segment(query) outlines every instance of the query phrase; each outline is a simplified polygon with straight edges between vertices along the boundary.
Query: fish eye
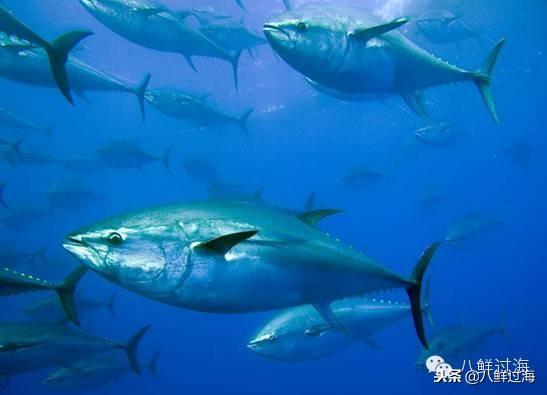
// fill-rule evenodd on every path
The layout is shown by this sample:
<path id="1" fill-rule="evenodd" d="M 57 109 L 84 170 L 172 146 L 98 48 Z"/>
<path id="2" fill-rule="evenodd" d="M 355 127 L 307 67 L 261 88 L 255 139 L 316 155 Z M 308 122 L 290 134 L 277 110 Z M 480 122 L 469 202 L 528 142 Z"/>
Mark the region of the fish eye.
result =
<path id="1" fill-rule="evenodd" d="M 297 29 L 302 32 L 306 32 L 308 29 L 308 24 L 304 22 L 299 22 L 296 26 Z"/>
<path id="2" fill-rule="evenodd" d="M 113 232 L 109 234 L 107 238 L 108 242 L 112 245 L 120 245 L 123 241 L 123 237 L 120 233 L 116 232 Z"/>
<path id="3" fill-rule="evenodd" d="M 271 342 L 275 342 L 277 340 L 277 336 L 274 334 L 272 334 L 268 336 L 268 341 Z"/>

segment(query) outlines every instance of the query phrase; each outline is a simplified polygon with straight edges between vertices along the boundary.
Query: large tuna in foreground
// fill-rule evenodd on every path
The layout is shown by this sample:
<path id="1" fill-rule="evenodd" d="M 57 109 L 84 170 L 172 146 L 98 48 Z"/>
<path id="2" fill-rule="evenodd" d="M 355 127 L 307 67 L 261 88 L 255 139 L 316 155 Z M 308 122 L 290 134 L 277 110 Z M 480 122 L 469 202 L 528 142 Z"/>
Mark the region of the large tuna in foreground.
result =
<path id="1" fill-rule="evenodd" d="M 498 118 L 490 89 L 491 78 L 494 65 L 505 41 L 501 39 L 494 47 L 478 71 L 468 71 L 450 64 L 425 51 L 396 31 L 400 27 L 409 21 L 404 17 L 385 23 L 358 9 L 326 6 L 310 6 L 281 14 L 264 25 L 264 32 L 273 49 L 291 66 L 306 77 L 311 84 L 322 92 L 349 100 L 360 100 L 388 95 L 401 95 L 412 110 L 420 114 L 425 114 L 421 91 L 434 86 L 459 82 L 473 82 L 478 88 L 493 119 L 498 123 Z"/>
<path id="2" fill-rule="evenodd" d="M 341 298 L 394 288 L 404 288 L 409 296 L 416 329 L 422 344 L 428 347 L 421 314 L 420 299 L 423 275 L 440 243 L 434 243 L 425 250 L 409 278 L 401 277 L 347 246 L 340 243 L 298 217 L 279 210 L 248 202 L 234 201 L 205 201 L 191 203 L 160 206 L 113 217 L 70 234 L 63 244 L 65 248 L 86 265 L 104 277 L 130 290 L 161 302 L 196 310 L 223 313 L 236 313 L 268 310 L 312 303 L 327 323 L 340 331 L 346 331 L 331 311 L 330 302 Z"/>

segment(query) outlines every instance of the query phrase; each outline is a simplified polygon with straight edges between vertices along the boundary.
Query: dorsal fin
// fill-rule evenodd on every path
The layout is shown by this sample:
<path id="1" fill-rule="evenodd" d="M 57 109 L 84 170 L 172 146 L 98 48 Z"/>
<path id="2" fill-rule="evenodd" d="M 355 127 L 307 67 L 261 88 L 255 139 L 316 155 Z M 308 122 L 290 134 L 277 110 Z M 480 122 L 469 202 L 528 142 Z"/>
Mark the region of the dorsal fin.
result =
<path id="1" fill-rule="evenodd" d="M 310 193 L 306 202 L 305 209 L 306 207 L 306 211 L 312 211 L 315 205 L 316 192 L 315 191 L 311 193 Z"/>
<path id="2" fill-rule="evenodd" d="M 247 231 L 234 233 L 221 236 L 211 240 L 201 243 L 194 248 L 197 249 L 211 253 L 223 255 L 225 254 L 238 244 L 252 237 L 258 233 L 258 230 Z"/>
<path id="3" fill-rule="evenodd" d="M 322 219 L 332 215 L 338 214 L 343 212 L 343 210 L 335 209 L 321 209 L 317 210 L 307 211 L 299 215 L 299 219 L 308 224 L 314 226 Z"/>

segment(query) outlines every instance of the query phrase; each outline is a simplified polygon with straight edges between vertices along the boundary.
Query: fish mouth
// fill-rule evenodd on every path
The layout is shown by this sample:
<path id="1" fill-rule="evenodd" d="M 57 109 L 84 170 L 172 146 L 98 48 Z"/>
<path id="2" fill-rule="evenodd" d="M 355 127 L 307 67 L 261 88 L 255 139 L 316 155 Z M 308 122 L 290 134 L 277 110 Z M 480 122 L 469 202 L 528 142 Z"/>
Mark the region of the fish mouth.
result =
<path id="1" fill-rule="evenodd" d="M 90 262 L 94 262 L 99 256 L 97 252 L 92 246 L 87 243 L 80 237 L 71 235 L 66 237 L 62 245 L 64 249 L 68 251 L 72 255 L 79 261 L 87 265 L 89 261 Z"/>
<path id="2" fill-rule="evenodd" d="M 263 31 L 279 31 L 280 29 L 276 24 L 270 23 L 265 23 L 263 27 Z"/>
<path id="3" fill-rule="evenodd" d="M 276 24 L 272 23 L 266 23 L 263 27 L 263 32 L 266 37 L 270 43 L 282 40 L 289 40 L 290 42 L 290 37 L 281 27 Z"/>
<path id="4" fill-rule="evenodd" d="M 262 340 L 256 339 L 250 341 L 246 344 L 246 348 L 254 352 L 258 352 L 259 351 Z"/>
<path id="5" fill-rule="evenodd" d="M 76 236 L 66 236 L 65 241 L 63 244 L 63 246 L 67 245 L 84 246 L 88 246 L 86 242 Z"/>

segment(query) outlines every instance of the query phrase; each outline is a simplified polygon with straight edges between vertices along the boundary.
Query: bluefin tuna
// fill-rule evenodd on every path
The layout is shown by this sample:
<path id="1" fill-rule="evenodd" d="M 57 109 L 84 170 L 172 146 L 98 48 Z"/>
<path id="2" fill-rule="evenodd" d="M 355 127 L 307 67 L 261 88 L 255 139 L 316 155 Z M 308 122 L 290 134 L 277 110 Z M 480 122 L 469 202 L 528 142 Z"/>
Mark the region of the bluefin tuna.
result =
<path id="1" fill-rule="evenodd" d="M 512 142 L 506 147 L 501 151 L 501 154 L 511 161 L 515 165 L 523 168 L 527 168 L 532 155 L 536 150 L 527 139 L 523 138 L 519 138 Z"/>
<path id="2" fill-rule="evenodd" d="M 78 390 L 96 388 L 116 381 L 132 372 L 131 366 L 124 360 L 119 359 L 116 355 L 106 354 L 82 360 L 67 367 L 62 367 L 50 374 L 47 378 L 43 380 L 43 384 L 49 387 L 57 389 L 74 390 Z M 149 363 L 140 366 L 141 370 L 145 368 L 149 369 L 153 376 L 157 378 L 157 364 L 160 352 L 156 352 Z"/>
<path id="3" fill-rule="evenodd" d="M 499 122 L 490 88 L 494 65 L 506 40 L 500 40 L 494 47 L 478 71 L 468 71 L 450 64 L 430 54 L 399 33 L 397 29 L 408 22 L 408 18 L 399 18 L 386 23 L 358 9 L 321 5 L 305 7 L 284 13 L 272 19 L 264 25 L 264 32 L 273 49 L 291 66 L 306 77 L 313 85 L 324 87 L 324 92 L 332 92 L 336 96 L 375 97 L 389 95 L 400 95 L 414 111 L 420 114 L 425 114 L 422 96 L 422 91 L 430 87 L 459 82 L 473 82 L 478 88 L 493 119 Z"/>
<path id="4" fill-rule="evenodd" d="M 266 39 L 253 32 L 240 22 L 230 19 L 214 20 L 204 24 L 200 27 L 200 32 L 202 33 L 227 51 L 236 53 L 245 50 L 253 57 L 252 50 L 259 46 L 267 44 Z"/>
<path id="5" fill-rule="evenodd" d="M 137 359 L 137 348 L 143 336 L 150 327 L 146 326 L 133 335 L 128 342 L 121 342 L 117 340 L 96 336 L 89 333 L 60 324 L 31 322 L 0 322 L 0 371 L 0 375 L 7 376 L 37 371 L 44 369 L 70 365 L 83 359 L 97 355 L 120 350 L 125 352 L 133 370 L 140 374 L 140 365 Z"/>
<path id="6" fill-rule="evenodd" d="M 100 159 L 108 166 L 112 168 L 122 169 L 135 168 L 139 169 L 146 165 L 157 162 L 161 162 L 170 175 L 171 174 L 170 159 L 170 155 L 173 147 L 169 147 L 165 152 L 163 157 L 158 157 L 142 150 L 136 142 L 132 141 L 119 139 L 120 140 L 115 140 L 101 147 L 97 152 Z"/>
<path id="7" fill-rule="evenodd" d="M 427 210 L 434 208 L 446 201 L 448 197 L 447 193 L 437 190 L 430 190 L 423 193 L 419 198 L 419 202 L 422 207 Z"/>
<path id="8" fill-rule="evenodd" d="M 216 21 L 228 19 L 233 18 L 229 15 L 216 10 L 211 7 L 200 7 L 191 9 L 177 11 L 177 14 L 185 18 L 188 18 L 192 16 L 196 18 L 200 24 L 207 24 Z"/>
<path id="9" fill-rule="evenodd" d="M 66 71 L 65 65 L 68 59 L 69 53 L 80 41 L 92 34 L 92 32 L 85 30 L 74 30 L 66 33 L 49 42 L 42 38 L 14 16 L 8 9 L 0 4 L 0 30 L 11 36 L 15 36 L 27 41 L 31 44 L 41 48 L 46 52 L 52 76 L 61 92 L 70 103 L 73 103 Z"/>
<path id="10" fill-rule="evenodd" d="M 247 344 L 247 348 L 261 356 L 272 359 L 286 362 L 311 360 L 321 358 L 339 351 L 357 341 L 377 347 L 371 336 L 410 315 L 411 309 L 409 305 L 388 301 L 373 299 L 352 298 L 334 302 L 332 306 L 333 313 L 343 326 L 348 329 L 348 334 L 341 333 L 330 326 L 317 312 L 312 306 L 299 306 L 288 310 L 276 316 L 263 327 Z"/>
<path id="11" fill-rule="evenodd" d="M 430 340 L 429 349 L 422 350 L 416 362 L 417 366 L 421 367 L 425 366 L 425 362 L 430 356 L 435 355 L 441 356 L 447 361 L 455 363 L 461 361 L 455 361 L 454 358 L 462 355 L 476 352 L 481 347 L 494 335 L 501 334 L 503 338 L 507 339 L 505 323 L 503 323 L 497 326 L 487 325 L 460 324 L 440 330 L 434 334 Z"/>
<path id="12" fill-rule="evenodd" d="M 12 243 L 7 243 L 5 242 L 0 244 L 0 262 L 11 265 L 10 267 L 22 265 L 28 265 L 34 268 L 36 262 L 40 261 L 45 264 L 47 261 L 47 251 L 50 245 L 45 244 L 34 251 L 28 251 L 19 249 Z"/>
<path id="13" fill-rule="evenodd" d="M 339 299 L 392 288 L 406 289 L 410 300 L 417 334 L 423 345 L 427 347 L 420 302 L 423 276 L 440 242 L 430 245 L 421 256 L 410 277 L 406 278 L 398 275 L 294 216 L 275 209 L 243 202 L 203 201 L 199 202 L 160 206 L 112 217 L 69 234 L 62 245 L 80 261 L 105 278 L 127 289 L 157 301 L 193 310 L 223 313 L 237 313 L 270 310 L 312 303 L 325 320 L 340 331 L 346 331 L 337 321 L 330 308 L 330 303 Z"/>
<path id="14" fill-rule="evenodd" d="M 0 46 L 0 76 L 27 85 L 48 87 L 55 86 L 48 69 L 48 59 L 46 54 L 43 50 L 34 48 L 10 49 L 10 42 L 14 39 L 4 37 L 0 42 L 7 46 Z M 85 99 L 85 91 L 103 91 L 126 92 L 133 94 L 137 97 L 143 116 L 144 93 L 150 80 L 150 74 L 145 75 L 139 84 L 128 84 L 113 76 L 72 56 L 66 61 L 66 71 L 70 79 L 72 91 Z"/>
<path id="15" fill-rule="evenodd" d="M 72 156 L 62 162 L 62 166 L 67 170 L 75 173 L 84 174 L 94 174 L 106 170 L 107 168 L 106 164 L 98 158 L 94 157 L 80 156 Z"/>
<path id="16" fill-rule="evenodd" d="M 58 183 L 49 188 L 46 193 L 51 208 L 54 208 L 64 210 L 80 210 L 103 201 L 103 198 L 95 193 L 94 190 L 79 182 L 64 181 L 66 182 Z"/>
<path id="17" fill-rule="evenodd" d="M 29 228 L 49 215 L 49 211 L 43 208 L 25 205 L 13 210 L 0 214 L 0 224 L 6 228 L 13 231 L 22 231 Z"/>
<path id="18" fill-rule="evenodd" d="M 32 303 L 27 306 L 23 309 L 23 313 L 27 316 L 35 320 L 47 322 L 62 322 L 66 320 L 66 315 L 62 307 L 57 298 L 45 298 Z M 112 317 L 116 316 L 114 306 L 116 295 L 114 292 L 107 300 L 100 300 L 78 295 L 75 296 L 75 303 L 78 307 L 79 315 L 87 314 L 100 309 L 107 309 Z"/>
<path id="19" fill-rule="evenodd" d="M 415 131 L 414 136 L 422 144 L 435 148 L 444 148 L 455 144 L 461 141 L 466 140 L 470 137 L 469 131 L 462 125 L 458 123 L 448 122 L 442 122 L 426 126 Z"/>
<path id="20" fill-rule="evenodd" d="M 445 238 L 446 243 L 451 246 L 459 248 L 467 247 L 481 238 L 483 238 L 503 228 L 504 223 L 502 219 L 498 218 L 493 218 L 477 213 L 470 213 L 457 220 L 450 228 Z"/>
<path id="21" fill-rule="evenodd" d="M 479 33 L 463 22 L 463 16 L 455 14 L 446 10 L 431 10 L 424 13 L 414 20 L 417 28 L 417 33 L 421 35 L 429 41 L 438 44 L 443 44 L 458 43 L 472 38 L 480 41 L 481 37 Z"/>
<path id="22" fill-rule="evenodd" d="M 32 275 L 19 272 L 6 268 L 0 270 L 0 296 L 9 296 L 40 291 L 53 291 L 57 293 L 58 299 L 66 317 L 75 324 L 79 326 L 79 319 L 74 301 L 74 293 L 78 283 L 87 271 L 87 267 L 81 265 L 71 273 L 60 283 L 56 283 L 44 280 Z"/>
<path id="23" fill-rule="evenodd" d="M 88 12 L 103 24 L 116 33 L 130 41 L 142 46 L 160 51 L 178 53 L 183 55 L 193 70 L 197 71 L 192 60 L 192 56 L 199 56 L 212 57 L 228 61 L 232 64 L 234 79 L 237 90 L 238 83 L 237 71 L 240 53 L 230 54 L 201 33 L 186 23 L 183 16 L 179 15 L 161 4 L 148 0 L 80 0 L 80 2 Z"/>
<path id="24" fill-rule="evenodd" d="M 238 126 L 248 135 L 247 123 L 249 118 L 254 110 L 250 109 L 238 117 L 225 112 L 210 103 L 204 98 L 189 94 L 181 90 L 165 88 L 161 89 L 148 90 L 145 95 L 146 100 L 155 108 L 159 111 L 167 115 L 190 123 L 198 127 L 211 127 L 229 124 L 234 124 Z"/>
<path id="25" fill-rule="evenodd" d="M 21 117 L 4 109 L 0 108 L 0 125 L 9 128 L 16 130 L 28 130 L 39 131 L 45 133 L 49 137 L 50 137 L 54 127 L 54 124 L 46 127 L 36 125 L 36 124 Z"/>
<path id="26" fill-rule="evenodd" d="M 41 167 L 60 164 L 61 161 L 40 150 L 22 150 L 21 146 L 25 139 L 21 138 L 14 142 L 1 142 L 7 149 L 0 150 L 0 160 L 4 160 L 13 166 L 17 166 L 21 165 L 26 166 L 36 166 Z"/>
<path id="27" fill-rule="evenodd" d="M 344 175 L 341 179 L 342 183 L 346 186 L 352 189 L 356 190 L 360 190 L 369 188 L 377 184 L 381 180 L 385 178 L 384 174 L 374 169 L 370 168 L 363 167 L 352 170 L 349 174 Z"/>

